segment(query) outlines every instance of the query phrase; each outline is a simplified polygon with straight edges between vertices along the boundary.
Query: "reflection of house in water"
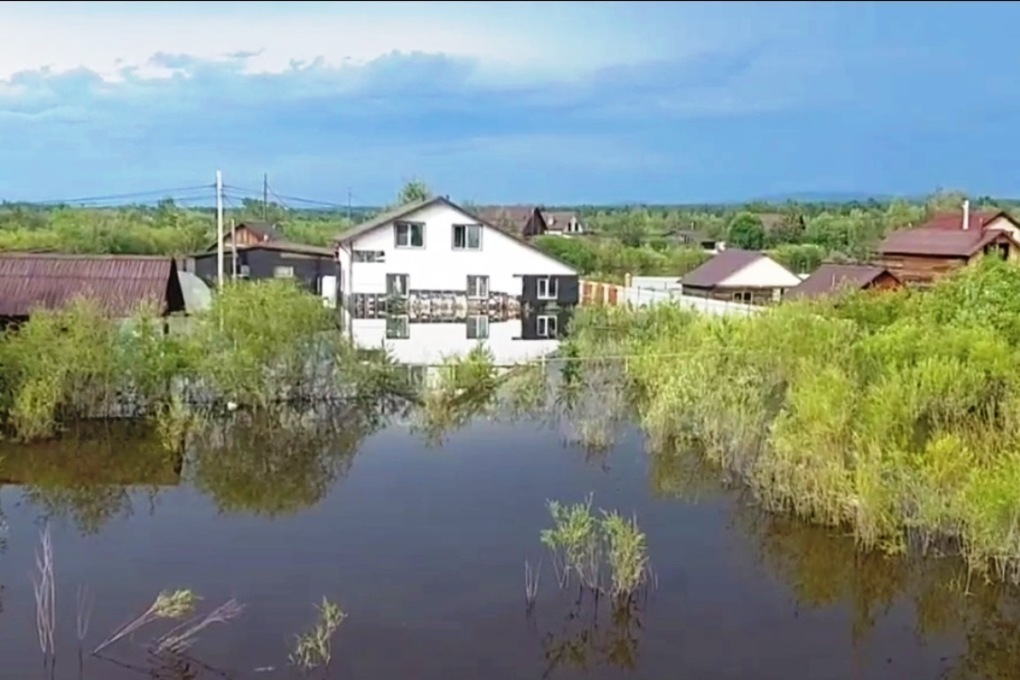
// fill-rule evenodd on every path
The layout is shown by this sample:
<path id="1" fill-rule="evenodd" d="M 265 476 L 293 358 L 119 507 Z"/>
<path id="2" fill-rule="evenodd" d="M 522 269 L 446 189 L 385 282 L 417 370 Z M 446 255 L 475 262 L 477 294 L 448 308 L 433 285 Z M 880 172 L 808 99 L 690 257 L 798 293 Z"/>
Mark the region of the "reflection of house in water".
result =
<path id="1" fill-rule="evenodd" d="M 371 318 L 346 318 L 347 326 L 355 342 L 366 349 L 386 345 L 396 361 L 406 364 L 437 365 L 449 357 L 465 355 L 481 343 L 491 352 L 496 365 L 505 366 L 537 359 L 555 351 L 566 329 L 570 313 L 568 309 L 549 310 L 526 313 L 515 318 L 510 316 L 470 315 L 441 318 L 416 317 L 408 314 L 393 314 Z"/>

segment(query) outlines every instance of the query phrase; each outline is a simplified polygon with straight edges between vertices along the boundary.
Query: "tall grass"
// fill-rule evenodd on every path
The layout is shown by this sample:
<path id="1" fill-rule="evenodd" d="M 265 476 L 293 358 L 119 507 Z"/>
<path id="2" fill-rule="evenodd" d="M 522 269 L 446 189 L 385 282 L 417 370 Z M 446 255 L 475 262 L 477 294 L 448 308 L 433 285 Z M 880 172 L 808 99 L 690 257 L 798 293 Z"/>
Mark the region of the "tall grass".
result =
<path id="1" fill-rule="evenodd" d="M 294 648 L 290 656 L 291 663 L 301 669 L 308 670 L 321 666 L 328 666 L 332 658 L 332 640 L 334 633 L 347 616 L 338 605 L 324 597 L 321 604 L 317 607 L 318 618 L 313 628 L 305 633 L 296 636 Z"/>
<path id="2" fill-rule="evenodd" d="M 939 551 L 960 550 L 974 570 L 1009 580 L 1020 580 L 1020 333 L 1020 266 L 990 259 L 925 292 L 850 295 L 819 303 L 784 304 L 770 312 L 747 318 L 699 316 L 667 305 L 645 309 L 589 308 L 575 314 L 571 347 L 588 364 L 608 355 L 629 356 L 619 388 L 633 398 L 653 448 L 691 447 L 748 484 L 764 507 L 828 525 L 850 527 L 861 545 L 899 553 L 912 545 Z"/>
<path id="3" fill-rule="evenodd" d="M 353 390 L 346 376 L 365 378 L 365 370 L 356 371 L 359 361 L 335 326 L 334 313 L 323 307 L 320 300 L 284 280 L 227 285 L 214 299 L 212 310 L 195 315 L 166 334 L 163 321 L 149 309 L 128 320 L 110 319 L 96 303 L 82 299 L 61 310 L 36 310 L 25 324 L 0 334 L 0 430 L 23 441 L 50 437 L 69 423 L 88 418 L 146 416 L 156 420 L 169 444 L 177 444 L 191 425 L 189 406 L 212 407 L 229 403 L 257 411 L 277 404 L 349 398 Z"/>

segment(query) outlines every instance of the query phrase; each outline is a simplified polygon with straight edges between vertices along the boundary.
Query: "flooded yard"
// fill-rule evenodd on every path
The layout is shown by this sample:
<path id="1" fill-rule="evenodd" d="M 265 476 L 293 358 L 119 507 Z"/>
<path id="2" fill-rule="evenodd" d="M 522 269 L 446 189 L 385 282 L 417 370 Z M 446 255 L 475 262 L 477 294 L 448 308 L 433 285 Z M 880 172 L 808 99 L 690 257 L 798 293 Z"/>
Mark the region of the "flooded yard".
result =
<path id="1" fill-rule="evenodd" d="M 642 432 L 626 422 L 612 427 L 613 393 L 595 391 L 582 413 L 482 414 L 440 437 L 425 436 L 415 415 L 351 419 L 299 436 L 278 425 L 214 433 L 175 456 L 145 427 L 108 426 L 29 446 L 3 445 L 0 502 L 5 527 L 0 555 L 0 676 L 15 678 L 281 678 L 301 675 L 288 661 L 297 635 L 314 627 L 324 597 L 347 614 L 332 637 L 331 664 L 309 672 L 310 677 L 441 680 L 547 678 L 843 679 L 1010 678 L 1020 673 L 1020 601 L 1010 589 L 969 578 L 958 560 L 896 559 L 858 553 L 850 537 L 758 511 L 745 493 L 725 487 L 721 474 L 702 466 L 693 454 L 648 452 Z M 581 502 L 591 493 L 594 506 L 634 517 L 646 535 L 653 585 L 625 601 L 591 597 L 573 583 L 561 589 L 539 533 L 552 524 L 547 501 Z M 98 644 L 150 606 L 159 593 L 180 589 L 197 593 L 199 616 L 233 599 L 244 609 L 230 621 L 210 624 L 183 653 L 155 657 L 145 649 L 176 622 L 155 621 L 93 655 Z M 32 581 L 44 531 L 50 532 L 54 557 L 54 663 L 44 669 Z M 525 562 L 539 574 L 534 605 L 525 604 Z"/>

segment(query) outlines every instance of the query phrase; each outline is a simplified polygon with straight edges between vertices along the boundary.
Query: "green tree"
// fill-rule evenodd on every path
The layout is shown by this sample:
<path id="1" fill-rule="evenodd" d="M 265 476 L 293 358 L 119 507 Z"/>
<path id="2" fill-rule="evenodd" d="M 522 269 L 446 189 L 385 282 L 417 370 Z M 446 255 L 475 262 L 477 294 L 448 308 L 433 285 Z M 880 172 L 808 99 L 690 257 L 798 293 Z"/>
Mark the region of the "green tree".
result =
<path id="1" fill-rule="evenodd" d="M 734 216 L 727 227 L 727 244 L 733 247 L 754 250 L 759 250 L 765 247 L 766 235 L 761 219 L 757 215 L 747 212 L 741 212 Z"/>
<path id="2" fill-rule="evenodd" d="M 398 204 L 401 205 L 427 200 L 433 196 L 432 192 L 424 181 L 418 180 L 411 180 L 405 184 L 398 195 Z"/>

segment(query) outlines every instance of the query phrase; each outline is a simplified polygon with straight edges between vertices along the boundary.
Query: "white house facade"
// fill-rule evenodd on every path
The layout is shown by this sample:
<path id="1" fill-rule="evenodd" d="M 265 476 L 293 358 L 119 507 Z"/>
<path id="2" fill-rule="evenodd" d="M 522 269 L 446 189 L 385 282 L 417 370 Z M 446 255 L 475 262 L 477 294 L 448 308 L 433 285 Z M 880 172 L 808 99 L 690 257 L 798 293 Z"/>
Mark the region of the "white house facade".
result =
<path id="1" fill-rule="evenodd" d="M 475 216 L 444 198 L 436 198 L 394 209 L 352 229 L 337 240 L 336 251 L 340 270 L 339 281 L 340 297 L 346 305 L 354 298 L 385 300 L 396 298 L 414 300 L 439 298 L 456 301 L 458 305 L 488 305 L 494 300 L 533 304 L 576 305 L 579 296 L 577 271 Z"/>

